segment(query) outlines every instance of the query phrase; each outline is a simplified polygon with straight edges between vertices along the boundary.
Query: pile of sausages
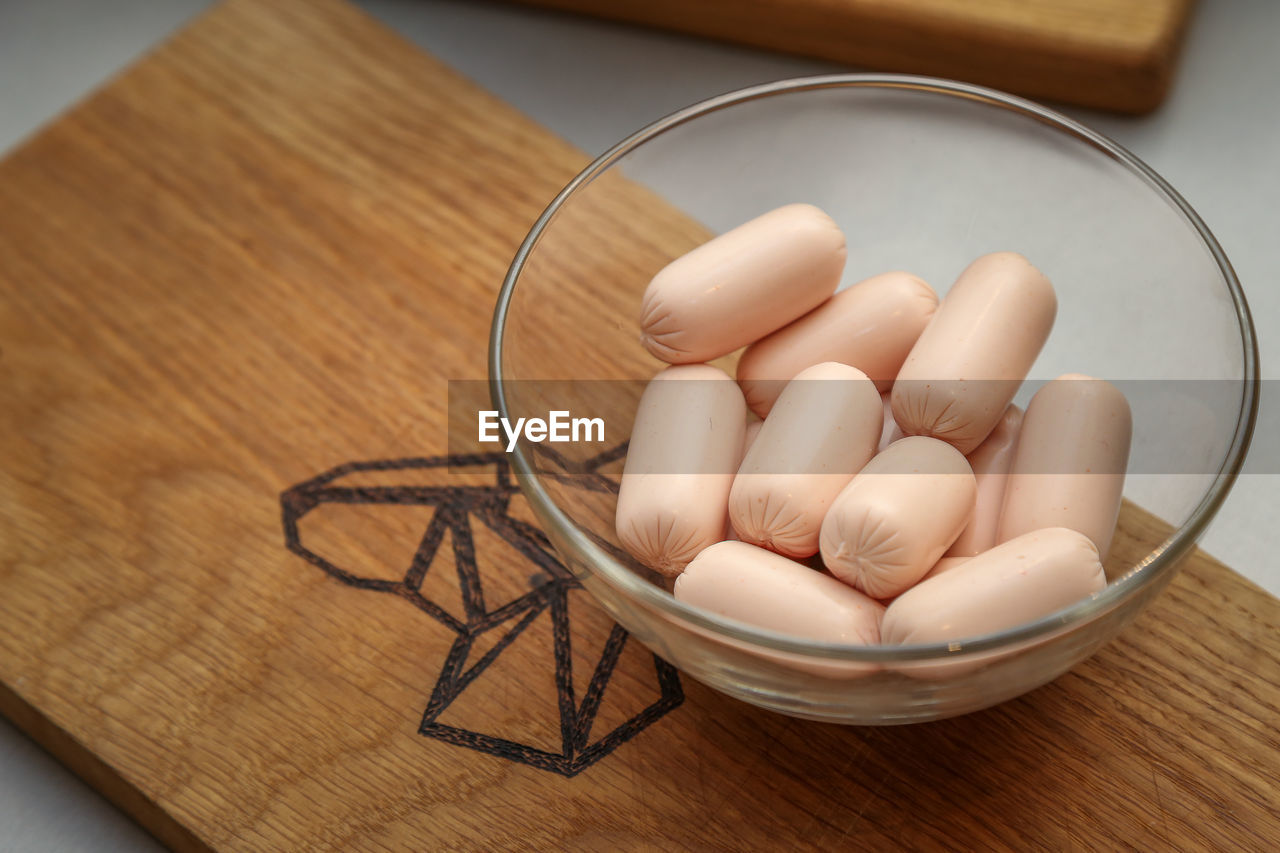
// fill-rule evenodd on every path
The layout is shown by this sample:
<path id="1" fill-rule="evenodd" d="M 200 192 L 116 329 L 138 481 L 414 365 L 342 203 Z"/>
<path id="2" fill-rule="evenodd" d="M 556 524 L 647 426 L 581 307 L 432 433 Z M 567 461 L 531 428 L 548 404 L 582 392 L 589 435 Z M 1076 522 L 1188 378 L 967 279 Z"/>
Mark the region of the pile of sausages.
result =
<path id="1" fill-rule="evenodd" d="M 1131 436 L 1131 413 L 1122 392 L 1103 380 L 1071 373 L 1044 384 L 1023 412 L 1010 404 L 1050 333 L 1058 306 L 1051 282 L 1022 256 L 1010 251 L 984 255 L 966 267 L 941 303 L 929 284 L 903 271 L 876 275 L 835 294 L 847 256 L 845 237 L 829 216 L 809 204 L 776 208 L 702 245 L 660 270 L 644 292 L 640 340 L 651 353 L 671 365 L 653 377 L 639 402 L 619 494 L 615 526 L 621 543 L 639 562 L 675 580 L 675 597 L 726 616 L 788 634 L 829 642 L 873 645 L 948 642 L 1009 628 L 1053 612 L 1105 587 L 1103 565 L 1118 517 Z M 742 349 L 735 380 L 707 362 Z"/>

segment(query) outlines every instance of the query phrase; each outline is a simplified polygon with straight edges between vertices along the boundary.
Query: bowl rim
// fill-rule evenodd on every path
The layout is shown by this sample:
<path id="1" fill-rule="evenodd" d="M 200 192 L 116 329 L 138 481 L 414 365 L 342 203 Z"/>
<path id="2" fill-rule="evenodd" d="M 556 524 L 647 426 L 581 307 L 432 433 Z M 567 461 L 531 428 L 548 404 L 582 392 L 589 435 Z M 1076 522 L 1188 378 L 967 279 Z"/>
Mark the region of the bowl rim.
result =
<path id="1" fill-rule="evenodd" d="M 941 78 L 902 74 L 844 73 L 786 79 L 725 93 L 680 109 L 634 132 L 604 152 L 565 185 L 537 219 L 514 256 L 497 298 L 489 337 L 489 389 L 492 402 L 502 417 L 509 417 L 502 366 L 503 336 L 511 300 L 526 262 L 558 210 L 582 188 L 639 146 L 698 117 L 759 99 L 825 89 L 860 88 L 913 91 L 977 102 L 1028 116 L 1098 150 L 1125 167 L 1176 209 L 1191 225 L 1217 265 L 1235 308 L 1242 349 L 1244 390 L 1230 447 L 1213 481 L 1185 522 L 1131 569 L 1097 593 L 1043 618 L 1012 628 L 955 642 L 911 645 L 871 646 L 817 642 L 761 628 L 686 604 L 634 573 L 591 539 L 549 497 L 520 442 L 509 456 L 519 483 L 537 515 L 578 552 L 591 572 L 628 598 L 662 614 L 740 644 L 803 657 L 854 662 L 893 663 L 945 659 L 1041 642 L 1102 617 L 1131 599 L 1169 579 L 1218 511 L 1242 469 L 1256 423 L 1259 395 L 1257 338 L 1247 300 L 1230 262 L 1206 224 L 1178 192 L 1154 170 L 1118 143 L 1074 120 L 1027 99 L 985 87 Z"/>

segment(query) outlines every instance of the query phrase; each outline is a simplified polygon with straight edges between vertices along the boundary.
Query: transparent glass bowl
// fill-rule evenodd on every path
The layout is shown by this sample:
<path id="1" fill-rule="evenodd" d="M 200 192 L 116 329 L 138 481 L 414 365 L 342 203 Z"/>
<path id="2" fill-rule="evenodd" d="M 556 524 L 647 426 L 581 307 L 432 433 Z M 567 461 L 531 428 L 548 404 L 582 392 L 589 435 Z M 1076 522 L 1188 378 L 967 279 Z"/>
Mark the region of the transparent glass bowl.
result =
<path id="1" fill-rule="evenodd" d="M 990 706 L 1048 682 L 1105 644 L 1165 586 L 1223 501 L 1244 461 L 1257 409 L 1257 347 L 1247 305 L 1229 262 L 1199 217 L 1164 180 L 1119 145 L 1039 105 L 980 87 L 921 77 L 851 74 L 779 82 L 724 95 L 675 113 L 623 140 L 570 182 L 536 222 L 512 263 L 498 299 L 490 344 L 490 393 L 502 417 L 540 416 L 557 409 L 606 421 L 605 444 L 519 444 L 511 458 L 522 488 L 565 564 L 611 615 L 638 639 L 693 678 L 746 701 L 791 715 L 859 725 L 933 720 Z M 942 295 L 967 263 L 984 252 L 1008 249 L 1024 254 L 1056 283 L 1060 307 L 1054 333 L 1031 373 L 1037 379 L 1075 371 L 1126 383 L 1134 409 L 1135 435 L 1122 526 L 1107 566 L 1110 585 L 1099 594 L 1029 625 L 942 646 L 862 647 L 816 643 L 764 630 L 685 605 L 620 549 L 612 525 L 621 455 L 642 386 L 661 366 L 638 343 L 638 306 L 647 281 L 666 263 L 709 237 L 790 201 L 815 203 L 834 217 L 849 239 L 844 285 L 895 268 L 925 277 Z"/>

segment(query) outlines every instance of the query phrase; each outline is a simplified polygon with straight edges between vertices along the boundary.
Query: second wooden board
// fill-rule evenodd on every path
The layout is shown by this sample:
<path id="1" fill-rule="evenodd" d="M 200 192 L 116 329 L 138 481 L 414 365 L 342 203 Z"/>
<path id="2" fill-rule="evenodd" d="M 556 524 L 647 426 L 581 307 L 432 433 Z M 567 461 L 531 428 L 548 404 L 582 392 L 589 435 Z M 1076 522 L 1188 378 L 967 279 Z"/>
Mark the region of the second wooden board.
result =
<path id="1" fill-rule="evenodd" d="M 828 59 L 874 70 L 897 71 L 955 78 L 1031 96 L 1126 112 L 1142 113 L 1158 107 L 1168 90 L 1194 0 L 918 0 L 698 0 L 520 0 L 535 5 L 659 27 L 761 47 Z"/>

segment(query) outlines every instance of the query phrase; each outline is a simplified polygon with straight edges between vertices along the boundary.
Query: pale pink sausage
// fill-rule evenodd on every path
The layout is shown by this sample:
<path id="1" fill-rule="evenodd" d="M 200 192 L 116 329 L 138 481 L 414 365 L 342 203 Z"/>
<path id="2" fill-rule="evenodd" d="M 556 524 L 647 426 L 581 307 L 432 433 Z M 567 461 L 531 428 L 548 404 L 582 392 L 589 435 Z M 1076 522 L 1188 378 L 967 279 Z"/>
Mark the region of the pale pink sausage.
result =
<path id="1" fill-rule="evenodd" d="M 904 437 L 873 458 L 836 498 L 821 527 L 820 546 L 823 561 L 835 576 L 875 598 L 890 598 L 912 586 L 935 564 L 967 524 L 973 509 L 977 485 L 966 458 L 947 443 L 924 437 Z"/>
<path id="2" fill-rule="evenodd" d="M 641 342 L 654 356 L 671 363 L 702 362 L 717 358 L 762 338 L 826 301 L 838 287 L 846 257 L 845 237 L 835 223 L 824 212 L 809 204 L 791 204 L 774 210 L 730 230 L 671 262 L 654 276 L 645 292 L 640 311 Z"/>
<path id="3" fill-rule="evenodd" d="M 972 558 L 962 564 L 922 582 L 899 596 L 887 609 L 882 626 L 882 642 L 889 645 L 947 643 L 1015 627 L 1050 614 L 1104 588 L 1106 582 L 1096 549 L 1087 537 L 1065 528 L 1047 528 L 1023 535 Z"/>
<path id="4" fill-rule="evenodd" d="M 1031 399 L 1024 418 L 1003 505 L 998 534 L 1001 542 L 1035 529 L 1060 526 L 1079 531 L 1090 538 L 1104 561 L 1109 551 L 1121 503 L 1132 432 L 1131 411 L 1123 394 L 1109 382 L 1077 374 L 1067 374 L 1044 385 Z"/>
<path id="5" fill-rule="evenodd" d="M 1056 298 L 1050 281 L 1018 253 L 1003 252 L 978 257 L 960 276 L 908 356 L 893 386 L 892 405 L 896 422 L 907 435 L 928 435 L 947 441 L 968 455 L 982 442 L 999 421 L 1037 357 L 1049 333 L 1056 314 Z"/>
<path id="6" fill-rule="evenodd" d="M 807 367 L 827 360 L 847 364 L 866 372 L 882 393 L 890 388 L 909 351 L 933 315 L 939 302 L 936 293 L 923 280 L 904 272 L 889 272 L 866 279 L 839 293 L 798 320 L 749 346 L 739 361 L 736 374 L 751 409 L 764 417 L 788 380 Z"/>
<path id="7" fill-rule="evenodd" d="M 874 385 L 860 370 L 843 364 L 827 362 L 804 369 L 788 384 L 760 430 L 759 437 L 747 453 L 732 486 L 729 502 L 730 520 L 738 538 L 796 559 L 817 554 L 820 527 L 831 502 L 875 453 L 881 430 L 883 405 Z"/>
<path id="8" fill-rule="evenodd" d="M 828 643 L 875 645 L 879 642 L 879 622 L 884 612 L 883 606 L 837 580 L 764 549 L 742 542 L 724 542 L 708 547 L 693 560 L 675 583 L 674 594 L 677 599 L 727 617 L 781 633 Z"/>
<path id="9" fill-rule="evenodd" d="M 758 436 L 763 424 L 763 420 L 749 420 L 745 427 L 743 453 L 744 459 Z"/>
<path id="10" fill-rule="evenodd" d="M 663 369 L 646 387 L 637 410 L 617 501 L 616 530 L 623 547 L 642 563 L 669 577 L 679 574 L 702 549 L 722 539 L 726 528 L 728 498 L 743 446 L 746 408 L 739 387 L 722 371 L 707 365 L 685 365 Z"/>
<path id="11" fill-rule="evenodd" d="M 893 419 L 890 394 L 886 392 L 882 394 L 883 414 L 882 430 L 876 452 L 881 452 L 896 440 L 904 437 L 901 430 Z"/>
<path id="12" fill-rule="evenodd" d="M 948 551 L 947 557 L 969 557 L 987 550 L 997 544 L 997 530 L 1003 505 L 1003 501 L 1023 416 L 1022 410 L 1015 406 L 1009 406 L 1000 421 L 980 446 L 967 456 L 977 481 L 977 494 L 973 518 Z"/>
<path id="13" fill-rule="evenodd" d="M 958 557 L 944 556 L 925 574 L 918 583 L 922 583 L 926 580 L 954 569 L 968 561 L 970 557 Z"/>
<path id="14" fill-rule="evenodd" d="M 757 418 L 754 414 L 750 414 L 745 427 L 744 441 L 742 455 L 743 460 L 758 436 L 760 429 L 763 425 L 763 421 Z M 725 533 L 722 539 L 727 540 L 738 541 L 739 538 L 731 522 L 727 521 Z"/>
<path id="15" fill-rule="evenodd" d="M 966 562 L 970 558 L 966 557 L 950 557 L 944 556 L 937 561 L 929 571 L 914 584 L 911 588 L 922 583 L 930 578 L 951 570 Z M 887 606 L 891 604 L 898 596 L 892 598 L 882 599 L 881 602 Z M 903 590 L 903 594 L 909 590 Z"/>

